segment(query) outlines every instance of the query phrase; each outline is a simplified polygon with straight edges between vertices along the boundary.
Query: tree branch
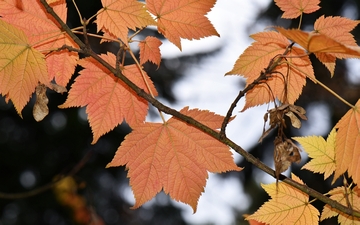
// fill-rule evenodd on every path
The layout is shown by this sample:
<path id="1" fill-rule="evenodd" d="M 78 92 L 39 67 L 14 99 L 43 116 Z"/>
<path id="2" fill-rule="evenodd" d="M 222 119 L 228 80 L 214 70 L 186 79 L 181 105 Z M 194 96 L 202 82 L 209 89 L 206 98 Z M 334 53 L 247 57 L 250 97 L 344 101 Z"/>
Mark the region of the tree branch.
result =
<path id="1" fill-rule="evenodd" d="M 112 73 L 120 79 L 136 93 L 140 97 L 144 99 L 161 111 L 170 115 L 192 126 L 209 135 L 215 139 L 227 145 L 233 149 L 239 154 L 243 156 L 245 159 L 266 173 L 275 178 L 275 171 L 273 170 L 251 154 L 247 152 L 242 148 L 231 140 L 225 137 L 222 137 L 219 132 L 212 129 L 199 122 L 191 117 L 185 115 L 169 107 L 164 105 L 133 83 L 119 71 L 105 61 L 90 49 L 86 48 L 86 46 L 59 17 L 47 3 L 46 0 L 39 0 L 44 6 L 49 14 L 51 14 L 60 25 L 63 30 L 78 44 L 80 48 L 84 50 L 84 54 L 88 55 L 96 60 L 100 63 Z M 358 218 L 360 218 L 360 212 L 358 211 L 352 210 L 336 201 L 333 200 L 316 191 L 305 185 L 298 183 L 295 181 L 282 175 L 280 180 L 323 202 L 340 211 Z M 269 69 L 273 70 L 272 65 Z"/>

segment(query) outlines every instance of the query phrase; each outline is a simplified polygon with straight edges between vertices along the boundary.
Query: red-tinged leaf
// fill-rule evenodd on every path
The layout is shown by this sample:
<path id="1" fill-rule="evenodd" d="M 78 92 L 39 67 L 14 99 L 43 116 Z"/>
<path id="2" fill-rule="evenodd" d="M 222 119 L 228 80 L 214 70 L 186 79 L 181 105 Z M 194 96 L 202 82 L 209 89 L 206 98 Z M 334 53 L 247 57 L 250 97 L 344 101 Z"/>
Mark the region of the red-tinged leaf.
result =
<path id="1" fill-rule="evenodd" d="M 140 28 L 155 24 L 155 22 L 147 11 L 144 4 L 136 0 L 102 0 L 103 8 L 98 12 L 97 19 L 97 27 L 98 31 L 99 31 L 105 28 L 109 32 L 114 35 L 120 38 L 124 43 L 128 44 L 128 29 L 136 30 L 136 28 Z"/>
<path id="2" fill-rule="evenodd" d="M 68 83 L 73 73 L 74 73 L 75 68 L 76 64 L 77 66 L 78 54 L 74 52 L 68 52 L 67 50 L 63 50 L 63 51 L 51 53 L 46 57 L 46 61 L 48 66 L 49 76 L 49 80 L 51 80 L 55 79 L 56 83 L 62 86 L 66 86 Z"/>
<path id="3" fill-rule="evenodd" d="M 357 46 L 344 44 L 337 41 L 326 35 L 321 33 L 311 32 L 310 33 L 295 29 L 289 30 L 279 27 L 275 28 L 282 34 L 291 40 L 302 46 L 304 48 L 310 53 L 314 53 L 317 57 L 329 70 L 332 76 L 333 75 L 335 66 L 335 57 L 342 58 L 349 58 L 353 57 L 360 58 L 360 48 Z"/>
<path id="4" fill-rule="evenodd" d="M 327 17 L 321 16 L 315 21 L 314 26 L 314 31 L 317 33 L 323 34 L 342 44 L 350 46 L 357 46 L 356 42 L 353 36 L 350 32 L 359 24 L 359 21 L 351 20 L 347 18 L 343 17 L 333 17 L 331 16 Z M 339 53 L 315 53 L 316 57 L 327 67 L 333 77 L 335 68 L 335 64 L 336 58 L 348 58 L 350 56 Z"/>
<path id="5" fill-rule="evenodd" d="M 328 17 L 321 16 L 315 21 L 314 26 L 314 30 L 315 32 L 323 34 L 345 45 L 350 45 L 357 46 L 356 42 L 353 36 L 350 32 L 351 31 L 360 23 L 360 21 L 357 21 L 342 17 L 337 16 L 335 17 L 330 16 Z"/>
<path id="6" fill-rule="evenodd" d="M 331 75 L 331 78 L 334 75 L 336 62 L 336 58 L 334 54 L 330 53 L 315 53 L 316 59 L 317 57 L 319 61 L 324 64 L 324 65 L 329 71 Z"/>
<path id="7" fill-rule="evenodd" d="M 228 147 L 192 126 L 185 123 L 175 118 L 170 118 L 165 124 L 155 123 L 151 123 L 139 124 L 133 127 L 133 131 L 126 136 L 113 159 L 106 167 L 126 165 L 128 169 L 128 175 L 133 192 L 136 200 L 134 208 L 139 207 L 151 199 L 159 192 L 163 189 L 165 193 L 169 194 L 171 198 L 189 204 L 196 212 L 197 202 L 204 189 L 208 175 L 207 171 L 214 172 L 225 172 L 231 170 L 241 170 L 234 162 Z M 181 112 L 214 129 L 220 127 L 223 119 L 223 117 L 207 111 L 201 111 L 196 109 L 190 110 L 186 107 Z"/>
<path id="8" fill-rule="evenodd" d="M 355 183 L 360 184 L 360 155 L 358 149 L 360 145 L 360 101 L 359 99 L 354 108 L 350 109 L 340 120 L 336 125 L 335 128 L 338 128 L 338 132 L 336 138 L 336 146 L 335 150 L 336 168 L 334 177 L 334 181 L 342 174 L 346 171 L 352 178 Z"/>
<path id="9" fill-rule="evenodd" d="M 286 48 L 289 44 L 289 42 L 286 37 L 285 37 L 277 32 L 273 31 L 268 31 L 266 32 L 261 32 L 250 35 L 250 37 L 254 39 L 258 43 L 260 43 L 264 45 L 272 43 L 284 48 Z"/>
<path id="10" fill-rule="evenodd" d="M 0 91 L 3 96 L 5 96 L 12 101 L 18 114 L 21 116 L 21 111 L 28 102 L 31 95 L 34 91 L 39 82 L 44 83 L 48 83 L 48 81 L 46 65 L 43 54 L 32 48 L 25 34 L 20 30 L 0 19 Z"/>
<path id="11" fill-rule="evenodd" d="M 32 47 L 46 54 L 47 65 L 53 64 L 48 68 L 49 77 L 49 81 L 55 78 L 57 83 L 65 86 L 68 82 L 74 71 L 78 57 L 77 53 L 71 53 L 67 51 L 55 52 L 50 52 L 51 50 L 55 50 L 65 45 L 71 46 L 76 48 L 78 47 L 69 36 L 60 29 L 57 22 L 49 16 L 39 1 L 22 1 L 21 10 L 17 7 L 16 0 L 5 0 L 0 2 L 0 15 L 2 19 L 10 23 L 24 31 L 27 36 Z M 66 21 L 67 10 L 65 1 L 58 1 L 53 4 L 53 9 L 63 21 Z M 64 73 L 59 73 L 59 67 L 53 65 L 64 65 L 61 70 Z"/>
<path id="12" fill-rule="evenodd" d="M 353 57 L 360 57 L 360 51 L 353 46 L 345 45 L 331 38 L 324 34 L 312 32 L 306 32 L 301 30 L 295 29 L 286 30 L 286 29 L 280 27 L 276 27 L 276 31 L 277 30 L 286 37 L 300 45 L 304 48 L 311 53 L 337 53 L 346 54 Z"/>
<path id="13" fill-rule="evenodd" d="M 273 31 L 268 32 L 261 32 L 251 36 L 257 41 L 247 48 L 240 56 L 236 62 L 232 70 L 226 73 L 226 75 L 234 74 L 243 75 L 246 79 L 247 84 L 249 84 L 259 77 L 261 71 L 268 66 L 269 62 L 276 56 L 284 53 L 286 46 L 290 44 L 288 40 L 285 37 L 278 33 Z M 265 41 L 268 40 L 268 42 Z"/>
<path id="14" fill-rule="evenodd" d="M 180 38 L 190 39 L 189 40 L 202 38 L 213 35 L 220 36 L 217 32 L 206 16 L 205 16 L 215 4 L 216 0 L 203 0 L 199 1 L 187 0 L 147 0 L 146 3 L 149 11 L 156 17 L 157 21 L 158 30 L 181 50 L 181 45 Z"/>
<path id="15" fill-rule="evenodd" d="M 280 101 L 292 104 L 296 101 L 306 83 L 306 75 L 314 79 L 314 74 L 309 57 L 306 54 L 302 49 L 296 47 L 292 47 L 291 51 L 288 53 L 287 64 L 281 64 L 274 69 L 277 73 L 269 74 L 266 83 L 261 83 L 257 85 L 246 94 L 246 103 L 243 109 L 243 111 L 248 108 L 270 102 L 276 98 L 280 99 Z M 285 50 L 290 43 L 283 35 L 274 31 L 263 32 L 250 36 L 256 40 L 251 46 L 246 49 L 236 62 L 232 71 L 231 71 L 226 74 L 239 74 L 245 76 L 247 85 L 251 84 L 256 79 L 260 76 L 261 72 L 266 68 L 273 59 L 278 56 L 284 54 Z"/>
<path id="16" fill-rule="evenodd" d="M 79 65 L 85 68 L 76 79 L 69 92 L 69 95 L 65 103 L 58 107 L 62 108 L 87 106 L 86 111 L 88 115 L 90 125 L 92 129 L 94 138 L 92 144 L 96 143 L 101 136 L 111 130 L 125 119 L 128 124 L 132 126 L 143 122 L 147 113 L 148 104 L 145 100 L 141 99 L 132 91 L 119 79 L 112 74 L 100 64 L 91 58 L 86 58 L 79 61 Z M 136 65 L 129 65 L 124 68 L 123 74 L 143 90 L 148 90 L 140 71 Z M 115 66 L 115 55 L 108 53 L 109 54 L 100 56 L 109 63 Z M 154 95 L 157 95 L 156 90 L 144 70 L 143 73 L 147 80 L 147 82 L 150 86 Z"/>
<path id="17" fill-rule="evenodd" d="M 246 97 L 246 102 L 243 110 L 247 109 L 247 108 L 259 105 L 273 101 L 275 97 L 284 103 L 294 104 L 302 92 L 302 90 L 306 83 L 306 77 L 308 76 L 314 79 L 314 74 L 312 66 L 309 57 L 305 56 L 305 52 L 301 49 L 294 46 L 291 51 L 288 55 L 287 62 L 291 64 L 291 66 L 284 64 L 277 66 L 274 71 L 278 71 L 275 73 L 266 81 L 267 85 L 263 83 L 255 86 L 254 88 L 247 92 Z M 304 56 L 298 58 L 293 56 Z M 286 82 L 283 82 L 285 78 Z M 287 91 L 284 91 L 286 87 Z"/>
<path id="18" fill-rule="evenodd" d="M 353 210 L 360 211 L 360 194 L 358 186 L 354 187 L 356 188 L 350 189 L 346 187 L 338 187 L 333 189 L 329 192 L 330 196 L 331 199 L 336 201 L 345 206 L 346 206 L 350 207 L 347 205 L 350 204 L 350 206 Z M 344 213 L 334 208 L 333 209 L 329 204 L 325 205 L 321 214 L 320 221 L 336 216 L 338 216 L 338 223 L 341 225 L 355 225 L 360 224 L 360 219 Z"/>
<path id="19" fill-rule="evenodd" d="M 139 43 L 140 53 L 140 64 L 143 64 L 148 61 L 152 62 L 158 66 L 160 65 L 161 58 L 160 49 L 161 48 L 159 48 L 162 43 L 160 40 L 154 37 L 149 36 Z"/>
<path id="20" fill-rule="evenodd" d="M 324 173 L 324 179 L 327 179 L 335 170 L 335 149 L 336 131 L 334 128 L 330 133 L 326 141 L 325 141 L 323 137 L 314 136 L 306 137 L 294 137 L 293 139 L 299 142 L 312 159 L 301 168 L 303 169 L 307 169 L 316 173 Z"/>
<path id="21" fill-rule="evenodd" d="M 276 5 L 284 12 L 282 16 L 282 18 L 290 19 L 294 19 L 298 17 L 303 13 L 304 13 L 308 14 L 316 11 L 321 8 L 318 6 L 320 2 L 320 0 L 275 0 Z"/>
<path id="22" fill-rule="evenodd" d="M 271 199 L 263 204 L 255 213 L 247 217 L 246 220 L 255 220 L 266 223 L 271 224 L 304 224 L 308 225 L 315 224 L 317 225 L 319 221 L 319 211 L 315 207 L 310 204 L 308 195 L 293 187 L 292 186 L 282 182 L 277 185 L 274 183 L 265 185 L 263 184 L 261 185 L 268 194 L 270 195 Z M 292 179 L 302 184 L 304 183 L 292 173 Z"/>

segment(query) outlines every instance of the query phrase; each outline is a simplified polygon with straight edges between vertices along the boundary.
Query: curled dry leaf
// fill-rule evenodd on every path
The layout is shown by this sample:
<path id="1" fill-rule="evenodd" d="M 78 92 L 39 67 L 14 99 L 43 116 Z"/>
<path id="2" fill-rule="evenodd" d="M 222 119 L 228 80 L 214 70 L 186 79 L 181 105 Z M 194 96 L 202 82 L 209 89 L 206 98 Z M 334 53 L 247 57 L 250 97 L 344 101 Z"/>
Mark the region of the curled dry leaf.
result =
<path id="1" fill-rule="evenodd" d="M 280 174 L 288 169 L 293 162 L 299 163 L 301 159 L 300 150 L 290 139 L 286 139 L 284 142 L 281 138 L 276 138 L 274 142 L 275 147 L 274 152 L 275 173 L 277 182 L 279 179 Z"/>
<path id="2" fill-rule="evenodd" d="M 58 93 L 62 94 L 66 92 L 67 92 L 67 91 L 66 87 L 53 83 L 49 83 L 49 88 L 54 91 Z"/>
<path id="3" fill-rule="evenodd" d="M 300 119 L 307 120 L 307 118 L 305 115 L 306 111 L 302 107 L 291 104 L 282 104 L 281 106 L 268 110 L 268 111 L 264 116 L 264 128 L 263 133 L 259 140 L 260 143 L 268 134 L 269 134 L 271 130 L 277 127 L 282 127 L 286 128 L 286 126 L 284 116 L 285 115 L 289 117 L 291 121 L 292 126 L 299 129 L 301 127 L 301 123 Z M 269 118 L 269 123 L 270 127 L 269 129 L 265 131 L 265 125 L 268 120 Z"/>
<path id="4" fill-rule="evenodd" d="M 35 91 L 36 95 L 36 100 L 33 109 L 33 113 L 34 119 L 38 122 L 42 121 L 48 114 L 49 112 L 48 106 L 47 105 L 49 100 L 48 99 L 46 95 L 46 87 L 44 84 L 40 84 L 36 87 Z"/>

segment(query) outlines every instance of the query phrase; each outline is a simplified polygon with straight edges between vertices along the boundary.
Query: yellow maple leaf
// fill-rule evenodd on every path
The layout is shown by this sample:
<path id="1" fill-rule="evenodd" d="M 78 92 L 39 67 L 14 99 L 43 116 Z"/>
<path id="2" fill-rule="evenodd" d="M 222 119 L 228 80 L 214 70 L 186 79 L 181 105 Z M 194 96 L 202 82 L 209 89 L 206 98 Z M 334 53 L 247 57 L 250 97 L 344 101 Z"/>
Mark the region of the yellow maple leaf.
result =
<path id="1" fill-rule="evenodd" d="M 301 169 L 306 169 L 312 171 L 316 173 L 324 173 L 324 179 L 326 179 L 334 172 L 335 168 L 335 145 L 336 131 L 334 128 L 330 133 L 326 142 L 323 137 L 319 136 L 301 137 L 294 137 L 293 139 L 299 142 L 312 159 L 306 164 Z"/>
<path id="2" fill-rule="evenodd" d="M 309 196 L 305 194 L 299 190 L 285 183 L 280 182 L 276 188 L 276 183 L 268 184 L 267 185 L 261 184 L 265 191 L 269 194 L 272 199 L 266 202 L 253 214 L 247 217 L 246 220 L 255 220 L 269 224 L 274 224 L 278 225 L 283 224 L 285 225 L 290 224 L 302 224 L 307 225 L 318 224 L 319 218 L 319 211 L 313 206 L 309 202 Z M 298 182 L 303 184 L 303 182 L 296 176 L 292 173 L 292 179 Z"/>
<path id="3" fill-rule="evenodd" d="M 21 116 L 21 112 L 31 96 L 39 82 L 43 83 L 47 83 L 48 77 L 45 60 L 43 54 L 31 47 L 29 41 L 24 32 L 2 20 L 0 20 L 0 93 L 7 96 L 13 103 L 18 114 Z"/>
<path id="4" fill-rule="evenodd" d="M 343 187 L 339 187 L 335 188 L 328 193 L 331 195 L 330 198 L 338 202 L 343 205 L 348 206 L 349 203 L 354 211 L 355 210 L 360 211 L 360 191 L 358 187 L 356 185 L 356 187 L 352 189 Z M 360 223 L 360 219 L 356 217 L 353 217 L 338 210 L 331 207 L 330 205 L 326 204 L 323 209 L 322 213 L 321 214 L 320 221 L 336 216 L 338 216 L 338 220 L 339 224 L 344 225 L 359 225 Z"/>
<path id="5" fill-rule="evenodd" d="M 352 178 L 355 183 L 360 184 L 360 158 L 358 149 L 360 145 L 360 101 L 359 99 L 354 108 L 350 109 L 338 122 L 334 128 L 338 128 L 338 132 L 336 138 L 336 146 L 335 150 L 336 168 L 334 178 L 334 182 L 343 172 L 347 171 Z"/>

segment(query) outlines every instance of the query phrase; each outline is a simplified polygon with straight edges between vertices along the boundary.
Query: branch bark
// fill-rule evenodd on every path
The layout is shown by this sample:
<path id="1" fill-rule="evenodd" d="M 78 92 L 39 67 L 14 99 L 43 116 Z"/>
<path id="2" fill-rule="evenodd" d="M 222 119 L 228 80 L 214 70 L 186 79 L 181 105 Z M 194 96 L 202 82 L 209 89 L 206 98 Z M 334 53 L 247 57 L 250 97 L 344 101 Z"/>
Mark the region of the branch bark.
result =
<path id="1" fill-rule="evenodd" d="M 184 115 L 177 111 L 161 103 L 133 83 L 118 70 L 109 64 L 101 58 L 84 44 L 71 30 L 60 18 L 47 3 L 46 0 L 39 0 L 43 5 L 49 14 L 58 22 L 60 26 L 75 42 L 83 51 L 84 54 L 93 58 L 100 63 L 112 73 L 120 79 L 136 93 L 140 97 L 147 101 L 162 112 L 169 114 L 211 136 L 215 139 L 225 144 L 235 150 L 238 154 L 242 155 L 245 159 L 266 173 L 275 178 L 275 171 L 256 158 L 234 142 L 223 135 L 188 116 Z M 280 180 L 321 201 L 342 212 L 355 217 L 360 218 L 360 212 L 352 209 L 340 204 L 340 203 L 331 199 L 307 186 L 299 183 L 291 179 L 281 175 Z"/>

